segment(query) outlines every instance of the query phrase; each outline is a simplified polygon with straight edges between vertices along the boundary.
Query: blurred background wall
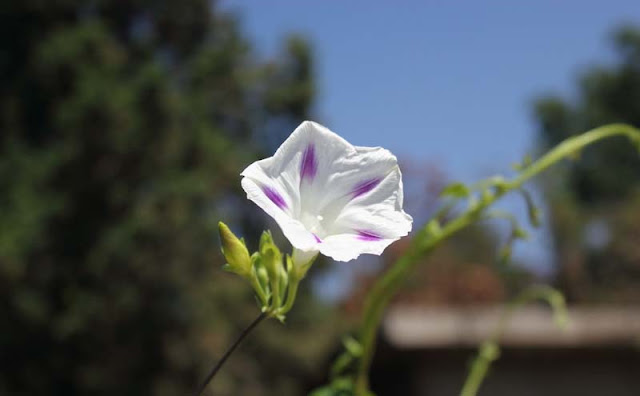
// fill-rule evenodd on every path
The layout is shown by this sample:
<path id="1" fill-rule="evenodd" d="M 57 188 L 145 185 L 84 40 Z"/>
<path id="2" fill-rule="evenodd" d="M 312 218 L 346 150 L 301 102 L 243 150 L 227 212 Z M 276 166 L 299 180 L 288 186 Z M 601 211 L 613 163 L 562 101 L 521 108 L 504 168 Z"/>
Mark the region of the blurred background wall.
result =
<path id="1" fill-rule="evenodd" d="M 407 207 L 419 227 L 437 207 L 439 190 L 452 179 L 472 180 L 505 170 L 527 152 L 538 153 L 566 137 L 608 122 L 640 123 L 640 11 L 634 2 L 545 2 L 521 8 L 494 1 L 481 5 L 410 2 L 401 7 L 367 3 L 302 5 L 296 2 L 184 1 L 23 1 L 0 5 L 0 395 L 182 395 L 190 393 L 236 334 L 258 314 L 248 287 L 223 271 L 216 230 L 217 220 L 225 220 L 254 247 L 260 231 L 274 225 L 243 198 L 238 173 L 251 161 L 269 155 L 301 120 L 313 117 L 358 145 L 384 145 L 400 156 L 406 181 Z M 640 301 L 640 225 L 639 162 L 636 152 L 621 140 L 600 145 L 541 179 L 531 190 L 545 209 L 545 227 L 533 234 L 532 248 L 518 248 L 509 263 L 497 259 L 508 235 L 500 224 L 478 224 L 449 242 L 423 263 L 396 301 L 393 309 L 416 309 L 424 319 L 435 306 L 451 313 L 500 306 L 526 285 L 543 281 L 559 287 L 575 308 L 634 308 Z M 319 261 L 286 325 L 265 322 L 232 358 L 210 389 L 216 395 L 300 395 L 326 381 L 326 372 L 344 331 L 352 329 L 367 289 L 377 273 L 402 252 L 407 241 L 399 241 L 382 259 L 335 265 Z M 531 339 L 513 347 L 494 369 L 507 377 L 490 377 L 487 391 L 528 389 L 551 371 L 579 395 L 592 388 L 573 363 L 607 368 L 626 396 L 637 389 L 637 382 L 624 382 L 640 367 L 634 334 L 602 344 L 585 343 L 581 350 L 552 342 L 542 348 Z M 399 394 L 387 384 L 404 384 L 405 394 L 444 395 L 459 390 L 476 338 L 437 345 L 424 341 L 411 346 L 395 344 L 389 316 L 374 371 L 379 394 Z M 505 202 L 525 220 L 527 212 L 518 200 Z M 444 378 L 440 388 L 424 378 Z M 548 361 L 566 362 L 549 371 Z M 406 367 L 405 377 L 390 368 Z"/>

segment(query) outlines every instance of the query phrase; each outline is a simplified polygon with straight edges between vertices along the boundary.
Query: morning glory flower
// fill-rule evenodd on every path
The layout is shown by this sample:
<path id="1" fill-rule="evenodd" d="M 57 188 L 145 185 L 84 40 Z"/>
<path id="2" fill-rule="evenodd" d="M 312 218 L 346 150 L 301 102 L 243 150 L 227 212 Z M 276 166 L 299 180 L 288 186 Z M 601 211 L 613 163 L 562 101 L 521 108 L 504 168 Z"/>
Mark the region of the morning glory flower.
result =
<path id="1" fill-rule="evenodd" d="M 412 217 L 403 211 L 403 193 L 402 176 L 395 156 L 385 149 L 378 147 L 355 147 L 327 128 L 315 122 L 304 121 L 276 151 L 273 156 L 253 163 L 242 172 L 242 186 L 248 197 L 276 221 L 294 248 L 294 262 L 297 256 L 311 259 L 319 252 L 338 261 L 349 261 L 363 254 L 380 255 L 389 244 L 408 234 L 412 226 Z"/>

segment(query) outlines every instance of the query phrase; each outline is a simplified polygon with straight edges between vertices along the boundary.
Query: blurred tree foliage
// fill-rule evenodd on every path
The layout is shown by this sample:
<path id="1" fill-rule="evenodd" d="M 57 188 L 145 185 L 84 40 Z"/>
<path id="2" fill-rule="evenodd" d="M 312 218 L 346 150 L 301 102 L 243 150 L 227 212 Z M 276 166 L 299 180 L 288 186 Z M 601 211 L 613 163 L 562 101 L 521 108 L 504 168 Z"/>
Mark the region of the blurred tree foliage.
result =
<path id="1" fill-rule="evenodd" d="M 603 143 L 582 153 L 578 161 L 569 164 L 560 172 L 549 175 L 543 182 L 549 199 L 550 217 L 561 286 L 573 301 L 640 302 L 640 251 L 637 243 L 640 232 L 640 159 L 633 148 L 623 138 Z M 622 27 L 615 32 L 614 41 L 618 61 L 610 65 L 593 67 L 587 70 L 579 81 L 577 96 L 569 100 L 554 96 L 539 99 L 534 106 L 539 128 L 539 137 L 543 148 L 549 148 L 567 137 L 607 123 L 622 122 L 640 127 L 640 28 Z"/>
<path id="2" fill-rule="evenodd" d="M 265 63 L 256 59 L 232 16 L 219 12 L 211 0 L 49 1 L 25 0 L 1 5 L 0 28 L 0 395 L 189 395 L 236 333 L 258 313 L 249 288 L 222 272 L 216 228 L 219 218 L 243 227 L 244 235 L 256 234 L 264 224 L 238 195 L 238 171 L 264 151 L 270 151 L 309 112 L 314 92 L 311 48 L 300 38 L 290 37 L 277 61 Z M 334 333 L 329 320 L 317 325 L 322 309 L 303 296 L 287 327 L 265 324 L 231 361 L 213 385 L 218 395 L 297 395 Z M 305 342 L 314 316 L 313 343 Z"/>

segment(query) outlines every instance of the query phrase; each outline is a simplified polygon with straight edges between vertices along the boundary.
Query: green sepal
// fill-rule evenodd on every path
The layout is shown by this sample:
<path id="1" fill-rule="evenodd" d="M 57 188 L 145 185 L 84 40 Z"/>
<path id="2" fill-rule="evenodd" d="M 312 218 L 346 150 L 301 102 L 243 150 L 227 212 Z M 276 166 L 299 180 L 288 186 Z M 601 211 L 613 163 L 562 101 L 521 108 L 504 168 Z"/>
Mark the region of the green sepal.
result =
<path id="1" fill-rule="evenodd" d="M 280 273 L 279 279 L 280 283 L 279 287 L 280 291 L 280 301 L 285 301 L 285 300 L 289 278 L 286 270 L 284 266 L 279 264 L 278 268 Z"/>
<path id="2" fill-rule="evenodd" d="M 270 298 L 270 292 L 269 279 L 267 271 L 263 264 L 259 253 L 255 252 L 251 257 L 252 264 L 254 269 L 259 286 L 264 290 L 267 300 Z"/>
<path id="3" fill-rule="evenodd" d="M 261 236 L 259 250 L 262 262 L 266 269 L 271 280 L 276 279 L 280 276 L 279 266 L 282 266 L 282 255 L 279 249 L 273 241 L 271 231 L 264 231 Z"/>
<path id="4" fill-rule="evenodd" d="M 219 221 L 219 231 L 221 242 L 221 250 L 227 262 L 223 269 L 227 271 L 235 273 L 246 278 L 250 278 L 252 274 L 252 265 L 249 253 L 243 240 L 240 240 L 229 228 L 225 223 Z"/>
<path id="5" fill-rule="evenodd" d="M 286 258 L 287 262 L 287 267 L 291 277 L 293 277 L 295 281 L 299 281 L 303 279 L 310 268 L 315 261 L 318 255 L 317 252 L 312 255 L 306 255 L 308 254 L 294 249 L 293 255 Z"/>
<path id="6" fill-rule="evenodd" d="M 270 299 L 271 293 L 269 284 L 267 271 L 264 267 L 261 262 L 261 257 L 259 253 L 255 252 L 251 257 L 252 267 L 252 274 L 251 283 L 258 296 L 261 301 L 263 307 L 267 307 Z"/>
<path id="7" fill-rule="evenodd" d="M 282 274 L 284 273 L 282 270 L 282 255 L 278 247 L 274 244 L 271 232 L 269 231 L 264 231 L 260 239 L 260 244 L 259 248 L 261 260 L 260 260 L 266 269 L 268 276 L 269 283 L 271 291 L 271 303 L 270 310 L 274 312 L 278 311 L 280 309 L 282 301 Z"/>

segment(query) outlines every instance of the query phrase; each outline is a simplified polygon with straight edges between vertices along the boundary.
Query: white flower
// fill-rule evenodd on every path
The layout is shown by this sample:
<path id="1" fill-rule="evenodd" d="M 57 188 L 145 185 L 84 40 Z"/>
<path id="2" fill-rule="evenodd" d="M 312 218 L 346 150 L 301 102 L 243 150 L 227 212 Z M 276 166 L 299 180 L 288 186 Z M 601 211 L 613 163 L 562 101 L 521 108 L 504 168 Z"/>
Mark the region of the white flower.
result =
<path id="1" fill-rule="evenodd" d="M 349 261 L 364 253 L 380 255 L 389 244 L 408 234 L 412 226 L 412 218 L 403 211 L 403 190 L 401 174 L 396 157 L 387 150 L 379 147 L 360 147 L 352 145 L 325 127 L 314 122 L 304 121 L 277 150 L 273 156 L 253 163 L 242 172 L 242 185 L 249 199 L 253 201 L 276 221 L 299 255 L 312 257 L 319 252 L 338 261 Z"/>

